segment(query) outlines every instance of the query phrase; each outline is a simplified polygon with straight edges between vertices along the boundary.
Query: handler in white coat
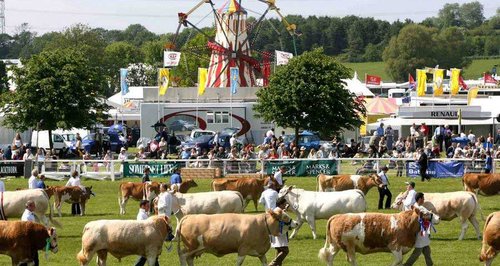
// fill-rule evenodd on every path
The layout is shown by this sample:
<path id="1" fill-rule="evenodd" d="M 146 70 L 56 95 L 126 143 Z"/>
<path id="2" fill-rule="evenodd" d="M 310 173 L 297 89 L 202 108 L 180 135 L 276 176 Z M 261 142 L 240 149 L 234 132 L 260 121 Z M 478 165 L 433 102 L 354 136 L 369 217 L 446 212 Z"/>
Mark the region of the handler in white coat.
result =
<path id="1" fill-rule="evenodd" d="M 160 189 L 160 194 L 158 197 L 158 215 L 166 215 L 169 219 L 172 212 L 172 195 L 168 189 L 168 184 L 161 184 Z"/>

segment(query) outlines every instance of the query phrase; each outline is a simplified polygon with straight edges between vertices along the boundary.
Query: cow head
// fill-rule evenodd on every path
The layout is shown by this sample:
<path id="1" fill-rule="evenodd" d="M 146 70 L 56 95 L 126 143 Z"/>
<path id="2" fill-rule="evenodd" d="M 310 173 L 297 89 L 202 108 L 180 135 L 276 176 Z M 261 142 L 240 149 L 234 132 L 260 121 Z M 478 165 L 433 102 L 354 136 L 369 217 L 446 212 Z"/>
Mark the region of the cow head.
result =
<path id="1" fill-rule="evenodd" d="M 372 181 L 373 181 L 376 186 L 380 186 L 378 185 L 382 184 L 382 180 L 379 175 L 375 174 L 370 174 L 369 176 Z"/>
<path id="2" fill-rule="evenodd" d="M 92 190 L 92 186 L 88 187 L 85 187 L 85 194 L 87 199 L 89 199 L 91 195 L 95 197 L 96 196 L 94 192 Z"/>
<path id="3" fill-rule="evenodd" d="M 265 221 L 268 233 L 274 236 L 278 236 L 283 233 L 298 226 L 298 223 L 291 218 L 286 212 L 279 208 L 275 208 L 273 211 L 269 209 L 265 215 Z"/>
<path id="4" fill-rule="evenodd" d="M 420 219 L 424 220 L 429 221 L 433 224 L 439 224 L 440 220 L 440 217 L 432 212 L 427 210 L 426 211 L 422 211 L 412 206 L 416 212 L 417 209 L 419 214 Z"/>
<path id="5" fill-rule="evenodd" d="M 295 186 L 291 186 L 289 187 L 285 185 L 279 192 L 278 195 L 278 201 L 283 198 L 285 198 L 288 203 L 292 205 L 291 207 L 294 209 L 298 209 L 298 204 L 299 194 L 293 191 L 294 188 L 295 190 Z"/>
<path id="6" fill-rule="evenodd" d="M 401 210 L 399 211 L 403 210 L 403 202 L 405 199 L 408 193 L 402 192 L 401 193 L 400 192 L 391 206 L 392 209 Z"/>
<path id="7" fill-rule="evenodd" d="M 51 250 L 53 253 L 57 253 L 58 251 L 58 247 L 56 229 L 53 227 L 51 227 L 47 229 L 48 235 L 49 233 L 49 238 L 46 239 L 46 242 L 45 251 Z"/>
<path id="8" fill-rule="evenodd" d="M 147 200 L 151 201 L 152 200 L 157 196 L 160 194 L 160 186 L 161 184 L 157 182 L 153 182 L 149 183 L 145 183 L 147 193 L 148 197 Z"/>
<path id="9" fill-rule="evenodd" d="M 167 228 L 167 232 L 165 242 L 170 241 L 172 241 L 175 237 L 173 233 L 173 230 L 171 225 L 170 224 L 169 218 L 166 216 L 163 215 L 161 216 L 160 217 L 165 220 L 164 221 L 166 224 Z"/>

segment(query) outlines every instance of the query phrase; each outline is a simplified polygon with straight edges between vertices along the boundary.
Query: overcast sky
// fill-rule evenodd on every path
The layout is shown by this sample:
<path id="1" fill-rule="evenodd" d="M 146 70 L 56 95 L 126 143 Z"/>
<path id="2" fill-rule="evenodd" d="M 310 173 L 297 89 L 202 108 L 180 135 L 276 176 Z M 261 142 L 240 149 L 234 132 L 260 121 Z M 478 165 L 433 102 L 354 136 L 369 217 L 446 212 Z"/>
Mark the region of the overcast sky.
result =
<path id="1" fill-rule="evenodd" d="M 14 33 L 17 27 L 24 22 L 28 23 L 32 30 L 41 34 L 50 31 L 60 31 L 76 23 L 82 23 L 94 27 L 101 27 L 107 29 L 124 29 L 131 24 L 142 24 L 151 31 L 157 33 L 174 32 L 178 24 L 177 19 L 177 12 L 187 12 L 199 2 L 198 0 L 5 0 L 6 31 L 10 34 Z M 435 16 L 445 3 L 463 3 L 472 1 L 457 0 L 453 1 L 430 0 L 301 0 L 277 0 L 276 4 L 284 15 L 292 14 L 326 16 L 339 16 L 354 15 L 391 21 L 408 18 L 418 22 L 428 17 Z M 204 4 L 190 16 L 189 20 L 193 23 L 205 26 L 211 25 L 213 19 L 210 15 L 210 8 L 208 4 Z M 242 6 L 249 10 L 249 15 L 256 17 L 265 11 L 266 5 L 256 0 L 242 0 Z M 485 18 L 493 16 L 500 5 L 498 0 L 482 0 Z M 227 0 L 212 0 L 217 8 L 223 5 Z"/>

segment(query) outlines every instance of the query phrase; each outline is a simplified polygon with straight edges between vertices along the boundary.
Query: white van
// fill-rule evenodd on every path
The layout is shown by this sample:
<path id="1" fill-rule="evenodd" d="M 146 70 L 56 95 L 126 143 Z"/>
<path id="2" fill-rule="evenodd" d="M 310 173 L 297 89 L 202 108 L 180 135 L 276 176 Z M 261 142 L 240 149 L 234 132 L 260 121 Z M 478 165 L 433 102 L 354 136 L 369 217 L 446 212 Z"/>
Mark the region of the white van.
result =
<path id="1" fill-rule="evenodd" d="M 65 132 L 56 130 L 52 132 L 52 136 L 53 148 L 58 152 L 64 148 L 69 149 L 73 146 L 76 141 L 76 134 L 66 131 Z M 49 135 L 49 131 L 32 131 L 31 146 L 33 147 L 38 146 L 39 148 L 43 148 L 46 150 L 50 150 Z"/>

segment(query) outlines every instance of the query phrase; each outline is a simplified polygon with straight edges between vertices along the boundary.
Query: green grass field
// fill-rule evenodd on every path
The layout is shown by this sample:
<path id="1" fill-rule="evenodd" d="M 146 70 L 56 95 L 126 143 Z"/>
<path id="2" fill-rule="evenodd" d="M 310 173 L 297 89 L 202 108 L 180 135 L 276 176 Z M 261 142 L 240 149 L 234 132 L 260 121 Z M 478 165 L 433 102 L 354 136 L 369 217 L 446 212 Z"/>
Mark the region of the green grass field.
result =
<path id="1" fill-rule="evenodd" d="M 51 254 L 47 262 L 40 252 L 41 265 L 61 266 L 72 265 L 78 265 L 75 257 L 81 247 L 81 233 L 84 226 L 89 221 L 101 219 L 135 219 L 138 208 L 138 203 L 131 200 L 127 206 L 127 212 L 126 216 L 120 216 L 117 200 L 119 182 L 85 180 L 81 182 L 87 186 L 92 185 L 97 197 L 91 198 L 87 206 L 87 215 L 83 217 L 71 217 L 69 204 L 63 204 L 63 218 L 56 218 L 65 226 L 58 231 L 59 239 L 59 253 Z M 431 240 L 432 255 L 435 265 L 481 265 L 478 260 L 481 245 L 481 241 L 476 239 L 472 226 L 469 226 L 465 241 L 457 241 L 460 230 L 458 219 L 450 222 L 443 222 L 436 226 L 437 232 Z M 317 258 L 318 250 L 324 245 L 326 220 L 321 220 L 317 222 L 318 240 L 313 240 L 309 227 L 305 224 L 301 229 L 296 239 L 290 241 L 290 253 L 285 261 L 285 265 L 322 265 Z M 422 183 L 418 179 L 416 189 L 423 192 L 441 192 L 463 190 L 460 179 L 434 179 L 429 182 Z M 378 253 L 369 255 L 363 255 L 357 254 L 358 264 L 363 265 L 389 265 L 393 259 L 391 253 Z M 195 260 L 195 265 L 234 265 L 237 257 L 233 254 L 218 258 L 209 254 L 205 254 Z M 478 197 L 485 217 L 491 212 L 500 210 L 500 197 Z M 314 190 L 316 186 L 315 178 L 309 177 L 307 178 L 288 178 L 286 182 L 308 190 Z M 169 253 L 164 251 L 160 257 L 160 265 L 179 265 L 175 243 L 174 249 Z M 393 196 L 404 189 L 406 178 L 390 176 Z M 377 211 L 378 192 L 373 188 L 367 195 L 369 211 L 373 212 Z M 19 187 L 27 187 L 27 179 L 9 179 L 5 181 L 7 190 L 12 190 Z M 108 265 L 133 265 L 137 257 L 133 256 L 124 258 L 121 263 L 112 256 L 108 256 Z M 191 192 L 209 191 L 210 180 L 197 180 L 199 186 Z M 335 265 L 348 265 L 345 254 L 341 252 L 334 261 Z M 258 259 L 253 257 L 247 257 L 243 265 L 260 265 Z M 0 265 L 10 265 L 10 258 L 4 255 L 0 257 Z M 47 181 L 47 185 L 64 185 L 64 182 Z M 274 250 L 270 250 L 267 255 L 269 262 L 274 256 Z M 414 265 L 424 265 L 423 257 Z M 253 213 L 254 206 L 247 208 L 247 212 Z M 482 229 L 484 222 L 478 217 Z M 498 257 L 495 265 L 500 265 Z M 90 265 L 96 265 L 94 260 Z M 263 210 L 261 205 L 259 211 Z M 406 254 L 405 259 L 410 255 Z M 388 213 L 393 211 L 383 211 Z"/>
<path id="2" fill-rule="evenodd" d="M 342 63 L 346 66 L 352 69 L 358 73 L 360 80 L 364 82 L 364 75 L 367 74 L 380 76 L 384 82 L 389 82 L 393 79 L 385 71 L 385 66 L 384 62 L 365 62 L 361 63 Z M 463 69 L 463 75 L 465 79 L 477 79 L 483 76 L 483 72 L 490 71 L 495 64 L 500 65 L 500 59 L 499 58 L 495 59 L 481 59 L 473 60 L 470 65 Z"/>

